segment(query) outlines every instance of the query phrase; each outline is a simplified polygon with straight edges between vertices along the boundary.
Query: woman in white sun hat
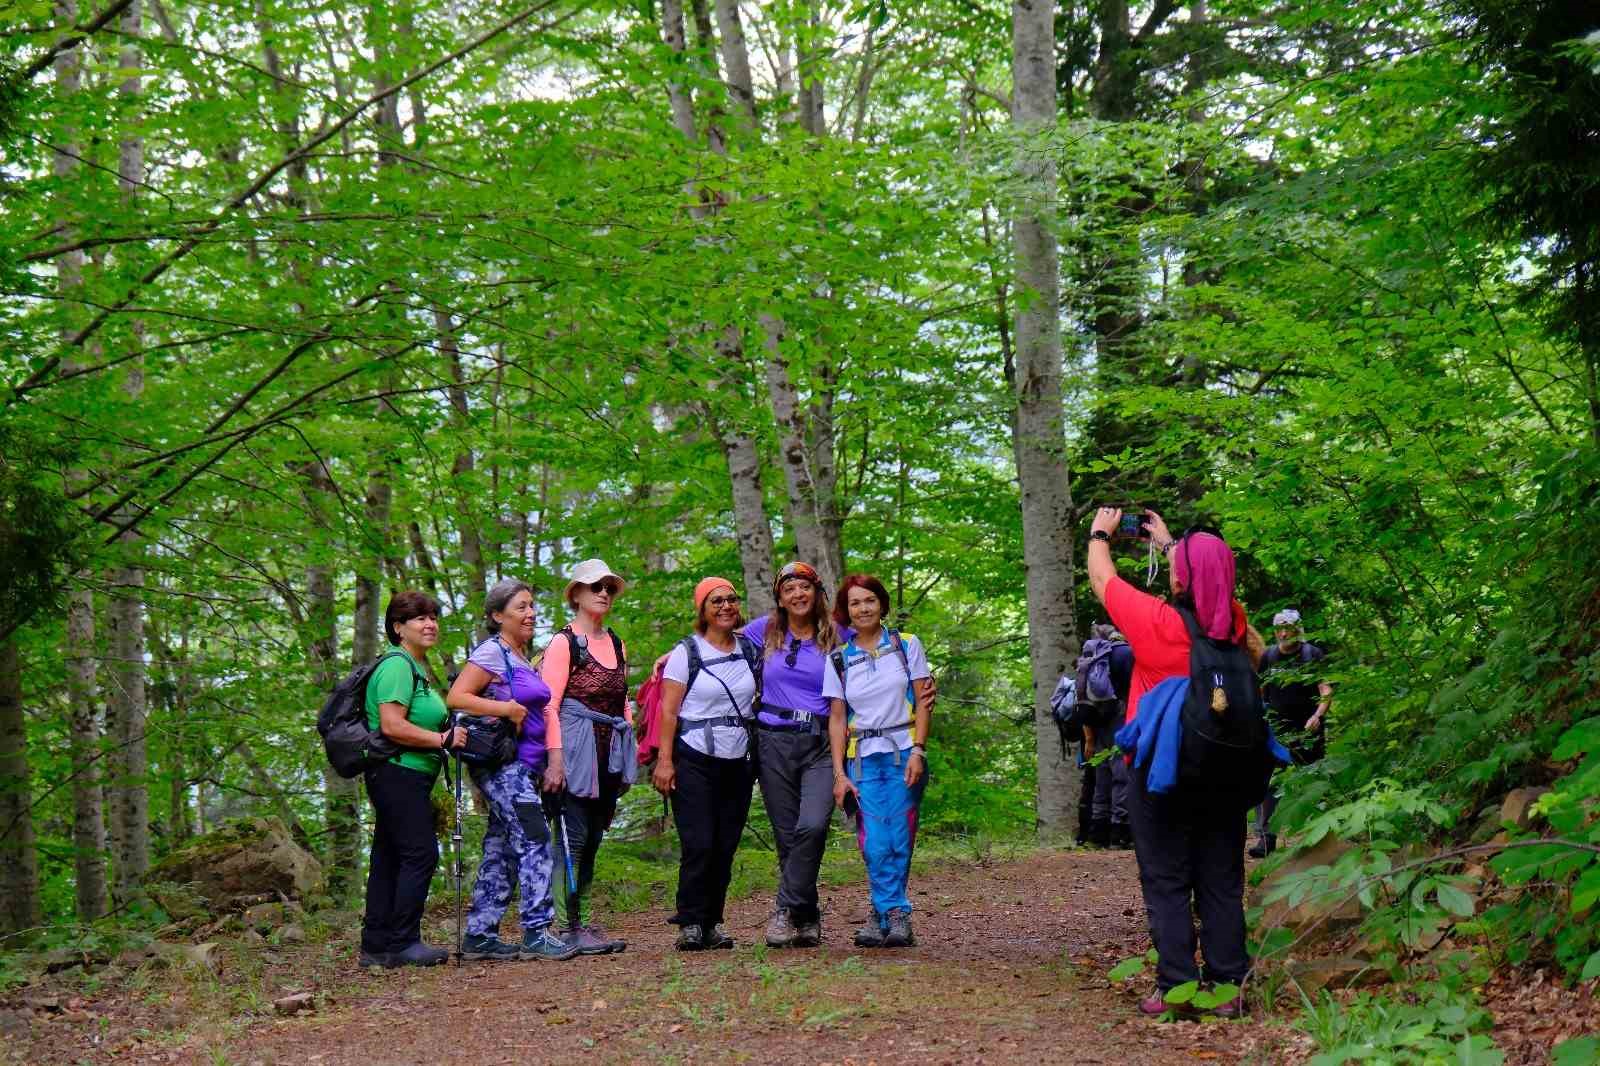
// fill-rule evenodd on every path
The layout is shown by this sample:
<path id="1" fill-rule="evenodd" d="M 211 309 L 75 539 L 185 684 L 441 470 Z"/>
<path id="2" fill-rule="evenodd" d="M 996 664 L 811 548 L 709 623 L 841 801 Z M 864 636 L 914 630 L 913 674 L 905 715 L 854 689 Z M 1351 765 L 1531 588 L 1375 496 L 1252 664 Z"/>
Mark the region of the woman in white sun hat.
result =
<path id="1" fill-rule="evenodd" d="M 628 694 L 625 644 L 604 621 L 627 584 L 600 559 L 588 559 L 576 565 L 564 595 L 575 616 L 554 636 L 543 655 L 540 675 L 551 691 L 550 705 L 559 708 L 558 714 L 546 716 L 547 766 L 544 785 L 552 820 L 555 874 L 562 887 L 556 893 L 558 918 L 566 939 L 585 956 L 624 950 L 626 941 L 609 938 L 599 926 L 583 921 L 583 904 L 592 882 L 597 849 L 614 816 L 618 798 L 637 778 L 637 746 Z"/>

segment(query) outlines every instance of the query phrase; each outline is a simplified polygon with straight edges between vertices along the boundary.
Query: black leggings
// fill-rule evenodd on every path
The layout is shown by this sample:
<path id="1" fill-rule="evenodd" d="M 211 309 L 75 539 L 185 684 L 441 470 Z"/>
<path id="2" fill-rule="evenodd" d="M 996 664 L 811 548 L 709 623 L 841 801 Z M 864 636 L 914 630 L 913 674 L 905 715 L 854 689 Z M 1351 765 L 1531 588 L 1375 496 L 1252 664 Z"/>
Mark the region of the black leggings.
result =
<path id="1" fill-rule="evenodd" d="M 394 953 L 419 942 L 424 905 L 438 861 L 438 847 L 431 796 L 435 775 L 387 762 L 365 773 L 367 792 L 375 812 L 361 945 L 368 954 Z"/>
<path id="2" fill-rule="evenodd" d="M 558 925 L 564 928 L 575 928 L 583 924 L 583 905 L 593 881 L 596 857 L 604 835 L 615 815 L 620 788 L 620 775 L 603 770 L 599 774 L 599 796 L 591 798 L 577 797 L 563 790 L 558 802 L 546 798 L 546 812 L 550 819 L 553 864 L 552 877 Z M 575 889 L 569 880 L 567 867 L 569 850 Z"/>

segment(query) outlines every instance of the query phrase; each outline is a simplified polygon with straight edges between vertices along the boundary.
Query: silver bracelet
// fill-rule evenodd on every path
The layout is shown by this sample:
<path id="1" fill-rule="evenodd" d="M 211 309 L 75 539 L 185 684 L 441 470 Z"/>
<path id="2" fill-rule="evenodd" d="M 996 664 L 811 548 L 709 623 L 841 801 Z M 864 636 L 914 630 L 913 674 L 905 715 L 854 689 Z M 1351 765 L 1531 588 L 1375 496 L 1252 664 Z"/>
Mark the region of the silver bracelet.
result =
<path id="1" fill-rule="evenodd" d="M 921 757 L 926 761 L 926 753 L 923 745 L 913 744 L 910 748 L 910 752 Z"/>

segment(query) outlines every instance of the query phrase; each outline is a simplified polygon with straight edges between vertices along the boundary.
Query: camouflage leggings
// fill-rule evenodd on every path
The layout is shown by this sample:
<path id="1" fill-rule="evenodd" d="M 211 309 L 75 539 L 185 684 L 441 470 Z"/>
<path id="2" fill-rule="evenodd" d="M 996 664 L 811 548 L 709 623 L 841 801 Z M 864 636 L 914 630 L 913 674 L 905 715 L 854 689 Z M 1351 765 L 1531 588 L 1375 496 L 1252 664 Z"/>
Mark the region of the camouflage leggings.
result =
<path id="1" fill-rule="evenodd" d="M 476 876 L 466 923 L 467 932 L 476 935 L 495 933 L 510 901 L 515 881 L 521 892 L 519 919 L 524 930 L 540 929 L 553 923 L 554 910 L 551 892 L 552 858 L 549 829 L 543 814 L 536 773 L 518 760 L 489 772 L 473 771 L 473 779 L 485 797 L 490 816 L 483 842 L 483 858 Z"/>

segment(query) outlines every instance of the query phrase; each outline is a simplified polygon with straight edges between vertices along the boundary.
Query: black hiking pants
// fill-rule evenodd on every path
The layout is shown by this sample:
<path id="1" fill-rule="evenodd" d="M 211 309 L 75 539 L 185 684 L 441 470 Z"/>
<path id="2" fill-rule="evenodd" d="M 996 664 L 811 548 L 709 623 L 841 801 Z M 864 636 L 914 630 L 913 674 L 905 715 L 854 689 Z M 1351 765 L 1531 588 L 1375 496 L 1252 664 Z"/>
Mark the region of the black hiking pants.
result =
<path id="1" fill-rule="evenodd" d="M 762 728 L 758 729 L 760 786 L 765 807 L 773 828 L 779 868 L 777 907 L 787 909 L 796 925 L 820 920 L 817 880 L 834 810 L 832 765 L 828 737 L 805 729 Z"/>
<path id="2" fill-rule="evenodd" d="M 674 747 L 676 786 L 672 794 L 672 809 L 680 840 L 680 872 L 676 898 L 677 912 L 668 922 L 679 925 L 699 925 L 707 932 L 724 919 L 724 907 L 735 855 L 748 815 L 754 781 L 748 758 L 722 759 L 701 754 L 679 740 Z"/>
<path id="3" fill-rule="evenodd" d="M 398 952 L 421 940 L 420 926 L 427 895 L 439 856 L 431 797 L 435 775 L 387 762 L 366 772 L 364 779 L 375 816 L 370 853 L 361 949 L 370 954 Z"/>
<path id="4" fill-rule="evenodd" d="M 1146 791 L 1144 770 L 1134 770 L 1129 776 L 1129 815 L 1151 937 L 1158 954 L 1157 988 L 1164 991 L 1203 976 L 1196 964 L 1196 917 L 1199 921 L 1199 944 L 1204 963 L 1204 980 L 1239 984 L 1249 971 L 1243 906 L 1245 810 L 1236 803 L 1218 803 L 1186 794 L 1155 795 Z"/>
<path id="5" fill-rule="evenodd" d="M 550 822 L 552 853 L 552 880 L 558 926 L 571 930 L 585 924 L 582 917 L 583 905 L 592 885 L 596 859 L 604 835 L 614 818 L 621 789 L 620 775 L 601 768 L 596 797 L 577 797 L 563 789 L 558 798 L 546 796 L 545 813 Z M 575 887 L 569 884 L 568 873 L 569 849 Z"/>

